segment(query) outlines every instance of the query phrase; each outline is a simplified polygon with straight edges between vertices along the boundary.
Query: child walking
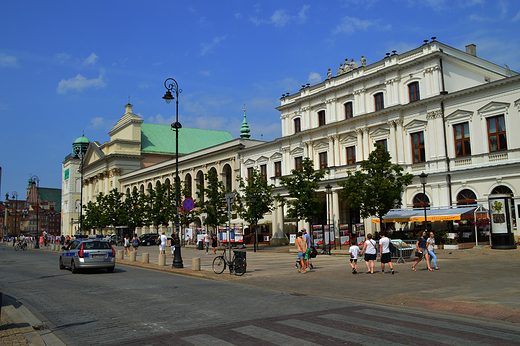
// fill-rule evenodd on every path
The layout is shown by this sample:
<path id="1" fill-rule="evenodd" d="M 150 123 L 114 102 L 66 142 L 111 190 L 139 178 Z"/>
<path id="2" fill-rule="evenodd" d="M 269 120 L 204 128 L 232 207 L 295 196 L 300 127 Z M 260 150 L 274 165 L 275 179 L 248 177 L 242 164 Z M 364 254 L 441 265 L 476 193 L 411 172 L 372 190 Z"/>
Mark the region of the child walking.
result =
<path id="1" fill-rule="evenodd" d="M 358 255 L 360 251 L 359 247 L 357 244 L 357 239 L 352 237 L 351 244 L 349 251 L 351 255 L 350 261 L 350 265 L 352 269 L 352 274 L 357 274 L 357 265 Z"/>

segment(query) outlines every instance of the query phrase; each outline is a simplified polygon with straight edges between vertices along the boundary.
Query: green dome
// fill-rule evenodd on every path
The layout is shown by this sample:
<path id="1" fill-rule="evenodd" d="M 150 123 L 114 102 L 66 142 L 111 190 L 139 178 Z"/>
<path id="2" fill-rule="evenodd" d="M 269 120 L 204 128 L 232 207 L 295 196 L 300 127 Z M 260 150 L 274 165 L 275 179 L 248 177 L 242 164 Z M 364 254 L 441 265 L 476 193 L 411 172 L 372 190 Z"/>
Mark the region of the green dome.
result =
<path id="1" fill-rule="evenodd" d="M 91 143 L 91 141 L 83 135 L 82 136 L 76 139 L 73 144 L 87 144 Z"/>

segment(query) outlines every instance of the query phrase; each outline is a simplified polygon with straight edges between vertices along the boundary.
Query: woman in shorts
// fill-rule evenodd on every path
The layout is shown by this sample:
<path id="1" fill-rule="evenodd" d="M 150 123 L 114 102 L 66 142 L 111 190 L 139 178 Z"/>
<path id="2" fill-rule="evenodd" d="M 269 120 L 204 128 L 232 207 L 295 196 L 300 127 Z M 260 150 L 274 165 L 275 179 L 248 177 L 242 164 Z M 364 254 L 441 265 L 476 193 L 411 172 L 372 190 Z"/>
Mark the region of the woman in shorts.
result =
<path id="1" fill-rule="evenodd" d="M 372 234 L 368 234 L 362 250 L 360 254 L 361 255 L 365 254 L 364 255 L 365 262 L 367 267 L 367 274 L 373 274 L 374 272 L 374 263 L 376 259 L 377 253 L 377 243 L 372 238 Z"/>
<path id="2" fill-rule="evenodd" d="M 413 265 L 412 266 L 412 270 L 416 272 L 416 265 L 421 261 L 423 257 L 425 257 L 428 269 L 428 271 L 433 271 L 430 266 L 429 255 L 427 249 L 427 239 L 426 241 L 427 232 L 422 230 L 421 234 L 416 243 L 416 254 L 420 255 L 418 256 L 417 256 Z"/>

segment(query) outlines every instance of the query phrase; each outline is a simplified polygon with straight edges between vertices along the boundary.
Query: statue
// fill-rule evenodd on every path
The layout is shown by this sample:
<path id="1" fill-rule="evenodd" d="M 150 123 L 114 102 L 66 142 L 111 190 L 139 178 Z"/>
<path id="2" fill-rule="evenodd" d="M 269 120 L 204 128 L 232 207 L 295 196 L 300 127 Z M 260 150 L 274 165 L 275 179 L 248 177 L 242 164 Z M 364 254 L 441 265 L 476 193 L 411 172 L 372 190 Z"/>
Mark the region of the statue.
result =
<path id="1" fill-rule="evenodd" d="M 339 69 L 337 73 L 337 76 L 341 75 L 343 72 L 343 65 L 341 62 L 340 65 Z"/>
<path id="2" fill-rule="evenodd" d="M 328 79 L 331 79 L 332 76 L 331 69 L 329 68 L 327 73 Z"/>
<path id="3" fill-rule="evenodd" d="M 343 67 L 345 73 L 350 71 L 351 70 L 348 60 L 348 58 L 345 59 L 344 67 L 344 69 Z"/>
<path id="4" fill-rule="evenodd" d="M 353 58 L 352 57 L 350 64 L 350 69 L 353 69 L 351 70 L 358 68 L 358 65 L 355 63 Z"/>
<path id="5" fill-rule="evenodd" d="M 361 66 L 365 67 L 366 65 L 366 60 L 364 56 L 362 54 L 361 59 Z"/>

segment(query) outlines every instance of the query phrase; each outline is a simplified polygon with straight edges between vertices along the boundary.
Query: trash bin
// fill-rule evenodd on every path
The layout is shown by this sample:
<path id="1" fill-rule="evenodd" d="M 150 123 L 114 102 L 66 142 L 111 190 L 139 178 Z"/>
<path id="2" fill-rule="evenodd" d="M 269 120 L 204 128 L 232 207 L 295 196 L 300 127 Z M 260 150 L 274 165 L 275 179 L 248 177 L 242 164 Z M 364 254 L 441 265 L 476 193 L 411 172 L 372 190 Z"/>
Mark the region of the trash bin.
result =
<path id="1" fill-rule="evenodd" d="M 199 241 L 198 244 L 198 250 L 204 250 L 204 246 L 203 241 Z"/>

